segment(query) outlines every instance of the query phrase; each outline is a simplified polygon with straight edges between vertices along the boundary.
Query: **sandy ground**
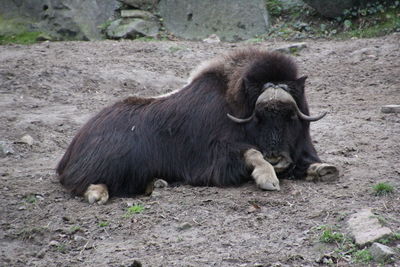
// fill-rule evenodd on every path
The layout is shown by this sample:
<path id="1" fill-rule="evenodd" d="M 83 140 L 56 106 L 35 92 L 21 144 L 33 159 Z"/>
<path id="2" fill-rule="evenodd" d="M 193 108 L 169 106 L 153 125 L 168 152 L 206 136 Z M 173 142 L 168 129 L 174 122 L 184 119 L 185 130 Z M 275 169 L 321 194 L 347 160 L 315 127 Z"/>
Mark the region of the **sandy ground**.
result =
<path id="1" fill-rule="evenodd" d="M 400 114 L 385 114 L 380 111 L 381 106 L 388 104 L 400 104 L 400 34 L 380 38 L 340 41 L 322 41 L 308 40 L 306 49 L 300 51 L 296 57 L 302 75 L 308 75 L 307 88 L 312 113 L 330 112 L 326 118 L 313 124 L 311 130 L 315 145 L 322 159 L 339 167 L 341 172 L 340 181 L 333 183 L 316 183 L 288 180 L 281 181 L 281 192 L 260 191 L 252 182 L 237 188 L 223 188 L 181 186 L 158 189 L 150 197 L 114 198 L 106 205 L 90 205 L 81 199 L 70 196 L 59 184 L 54 169 L 75 133 L 89 117 L 118 99 L 133 95 L 149 96 L 171 91 L 184 85 L 191 70 L 202 61 L 224 52 L 248 44 L 209 44 L 193 42 L 149 42 L 121 41 L 40 43 L 30 46 L 10 45 L 0 47 L 0 139 L 12 153 L 0 157 L 0 266 L 135 266 L 139 261 L 145 266 L 311 266 L 323 255 L 333 252 L 338 246 L 319 243 L 319 226 L 329 225 L 346 234 L 348 216 L 363 208 L 370 207 L 395 232 L 400 232 Z M 397 190 L 390 196 L 374 196 L 372 186 L 379 182 L 390 182 Z M 145 208 L 141 213 L 126 216 L 127 207 L 132 204 L 141 205 Z M 269 48 L 280 47 L 286 43 L 271 41 L 254 45 Z M 34 138 L 31 146 L 18 141 L 27 134 Z M 336 260 L 338 266 L 352 265 L 349 257 Z M 400 266 L 400 260 L 397 256 L 393 265 Z M 399 242 L 390 245 L 399 250 Z"/>

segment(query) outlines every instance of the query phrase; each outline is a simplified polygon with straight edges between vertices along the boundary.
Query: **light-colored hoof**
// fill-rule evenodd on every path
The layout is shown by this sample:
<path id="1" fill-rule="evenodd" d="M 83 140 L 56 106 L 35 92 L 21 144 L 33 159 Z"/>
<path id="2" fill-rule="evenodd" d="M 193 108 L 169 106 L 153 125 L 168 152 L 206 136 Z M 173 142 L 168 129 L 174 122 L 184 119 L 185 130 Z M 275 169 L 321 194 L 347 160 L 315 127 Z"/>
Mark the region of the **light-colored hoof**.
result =
<path id="1" fill-rule="evenodd" d="M 279 182 L 277 183 L 267 183 L 259 184 L 259 187 L 264 190 L 273 191 L 280 191 L 280 187 Z"/>
<path id="2" fill-rule="evenodd" d="M 104 184 L 91 184 L 86 191 L 84 195 L 85 199 L 91 204 L 95 203 L 96 202 L 99 204 L 104 204 L 108 201 L 109 197 L 107 186 Z"/>
<path id="3" fill-rule="evenodd" d="M 334 181 L 338 180 L 339 176 L 339 171 L 337 167 L 333 165 L 325 163 L 315 163 L 310 165 L 309 169 L 307 171 L 307 175 L 306 180 L 309 181 L 318 181 L 327 182 Z"/>
<path id="4" fill-rule="evenodd" d="M 157 188 L 164 188 L 168 186 L 168 182 L 162 179 L 157 179 L 154 183 L 154 187 Z"/>
<path id="5" fill-rule="evenodd" d="M 279 181 L 273 168 L 264 168 L 258 167 L 253 170 L 252 175 L 255 179 L 256 183 L 260 188 L 264 190 L 275 191 L 279 191 L 280 189 Z"/>

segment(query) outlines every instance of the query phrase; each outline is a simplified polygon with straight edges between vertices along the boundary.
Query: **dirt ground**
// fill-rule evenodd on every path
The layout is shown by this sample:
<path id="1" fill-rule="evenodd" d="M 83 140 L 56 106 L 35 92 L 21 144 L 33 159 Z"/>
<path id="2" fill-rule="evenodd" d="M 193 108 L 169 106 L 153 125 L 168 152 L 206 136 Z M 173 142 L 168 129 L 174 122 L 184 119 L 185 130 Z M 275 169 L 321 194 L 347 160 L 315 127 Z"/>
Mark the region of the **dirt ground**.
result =
<path id="1" fill-rule="evenodd" d="M 351 214 L 365 207 L 371 207 L 385 224 L 395 232 L 400 232 L 400 114 L 384 114 L 379 109 L 385 104 L 400 104 L 400 34 L 393 34 L 382 38 L 339 41 L 307 40 L 307 47 L 295 56 L 301 75 L 308 75 L 307 87 L 311 113 L 330 112 L 326 118 L 312 124 L 311 131 L 317 149 L 323 161 L 335 164 L 341 169 L 340 181 L 333 183 L 313 183 L 302 181 L 282 180 L 280 192 L 261 191 L 251 182 L 237 188 L 219 188 L 182 186 L 157 189 L 151 197 L 113 198 L 105 205 L 90 205 L 80 198 L 72 197 L 59 185 L 54 169 L 75 133 L 89 117 L 118 99 L 133 95 L 149 96 L 171 91 L 184 85 L 192 69 L 201 62 L 229 50 L 250 44 L 210 44 L 195 42 L 149 42 L 127 41 L 71 42 L 42 43 L 29 46 L 14 45 L 0 46 L 0 141 L 12 152 L 0 158 L 0 266 L 139 266 L 138 261 L 144 266 L 308 266 L 317 265 L 322 256 L 333 252 L 339 246 L 320 243 L 320 226 L 329 225 L 343 233 L 347 233 L 347 220 Z M 379 182 L 388 182 L 396 188 L 393 194 L 386 196 L 374 196 L 372 186 Z M 251 45 L 274 49 L 287 43 L 271 41 Z M 131 215 L 125 213 L 129 205 L 141 205 L 145 210 Z M 333 261 L 340 266 L 352 265 L 350 255 Z M 21 142 L 20 138 L 27 134 L 34 138 L 32 146 Z M 396 257 L 393 265 L 400 266 L 400 258 Z M 399 252 L 400 244 L 390 244 Z"/>

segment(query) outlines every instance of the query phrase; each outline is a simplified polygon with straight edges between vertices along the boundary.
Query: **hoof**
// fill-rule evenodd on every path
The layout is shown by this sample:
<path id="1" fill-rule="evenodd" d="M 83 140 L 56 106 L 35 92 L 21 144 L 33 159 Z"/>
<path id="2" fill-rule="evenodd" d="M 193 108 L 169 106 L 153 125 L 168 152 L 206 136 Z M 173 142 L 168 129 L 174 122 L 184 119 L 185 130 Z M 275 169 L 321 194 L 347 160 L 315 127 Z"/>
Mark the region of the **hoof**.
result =
<path id="1" fill-rule="evenodd" d="M 279 183 L 266 183 L 262 184 L 259 184 L 259 187 L 264 190 L 273 191 L 280 191 L 280 187 Z"/>
<path id="2" fill-rule="evenodd" d="M 318 181 L 327 182 L 334 181 L 338 180 L 339 176 L 339 171 L 337 167 L 336 166 L 325 163 L 315 163 L 311 165 L 307 171 L 307 175 L 306 180 L 311 181 Z"/>
<path id="3" fill-rule="evenodd" d="M 252 174 L 255 180 L 258 187 L 264 190 L 275 191 L 279 191 L 280 189 L 279 181 L 272 166 L 270 167 L 266 167 L 262 168 L 262 167 L 255 168 Z"/>
<path id="4" fill-rule="evenodd" d="M 168 182 L 162 179 L 157 179 L 154 183 L 154 187 L 157 188 L 164 188 L 168 186 Z"/>
<path id="5" fill-rule="evenodd" d="M 96 202 L 99 204 L 104 204 L 108 201 L 109 197 L 107 186 L 103 184 L 91 184 L 86 191 L 84 195 L 85 199 L 91 204 L 95 203 Z"/>

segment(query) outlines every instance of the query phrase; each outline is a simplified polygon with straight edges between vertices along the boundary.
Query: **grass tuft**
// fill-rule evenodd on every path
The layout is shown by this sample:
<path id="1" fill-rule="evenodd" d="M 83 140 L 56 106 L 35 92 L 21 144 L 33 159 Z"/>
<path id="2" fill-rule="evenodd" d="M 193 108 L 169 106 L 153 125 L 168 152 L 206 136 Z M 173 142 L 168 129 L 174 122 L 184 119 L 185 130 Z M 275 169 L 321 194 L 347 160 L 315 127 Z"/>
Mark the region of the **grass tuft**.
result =
<path id="1" fill-rule="evenodd" d="M 0 45 L 9 44 L 13 44 L 11 43 L 18 44 L 24 44 L 24 45 L 36 43 L 38 42 L 38 37 L 42 34 L 39 32 L 23 32 L 18 34 L 12 35 L 0 35 Z"/>
<path id="2" fill-rule="evenodd" d="M 340 243 L 344 241 L 345 240 L 345 236 L 342 234 L 338 232 L 336 232 L 329 228 L 326 228 L 322 233 L 320 237 L 320 241 L 326 243 L 336 243 L 334 242 Z"/>
<path id="3" fill-rule="evenodd" d="M 373 259 L 373 258 L 369 250 L 367 249 L 363 249 L 361 250 L 356 251 L 351 255 L 353 255 L 353 259 L 354 263 L 362 263 L 366 264 L 371 262 Z"/>
<path id="4" fill-rule="evenodd" d="M 382 182 L 373 186 L 373 188 L 375 195 L 379 196 L 386 195 L 390 194 L 394 192 L 394 187 L 388 183 Z"/>
<path id="5" fill-rule="evenodd" d="M 123 217 L 126 218 L 132 217 L 135 213 L 136 214 L 143 212 L 145 208 L 143 208 L 145 207 L 139 204 L 136 204 L 138 205 L 134 205 L 129 207 L 128 208 L 126 212 Z"/>
<path id="6" fill-rule="evenodd" d="M 106 221 L 103 221 L 99 222 L 98 226 L 99 224 L 99 227 L 107 227 L 109 224 L 110 223 Z"/>

